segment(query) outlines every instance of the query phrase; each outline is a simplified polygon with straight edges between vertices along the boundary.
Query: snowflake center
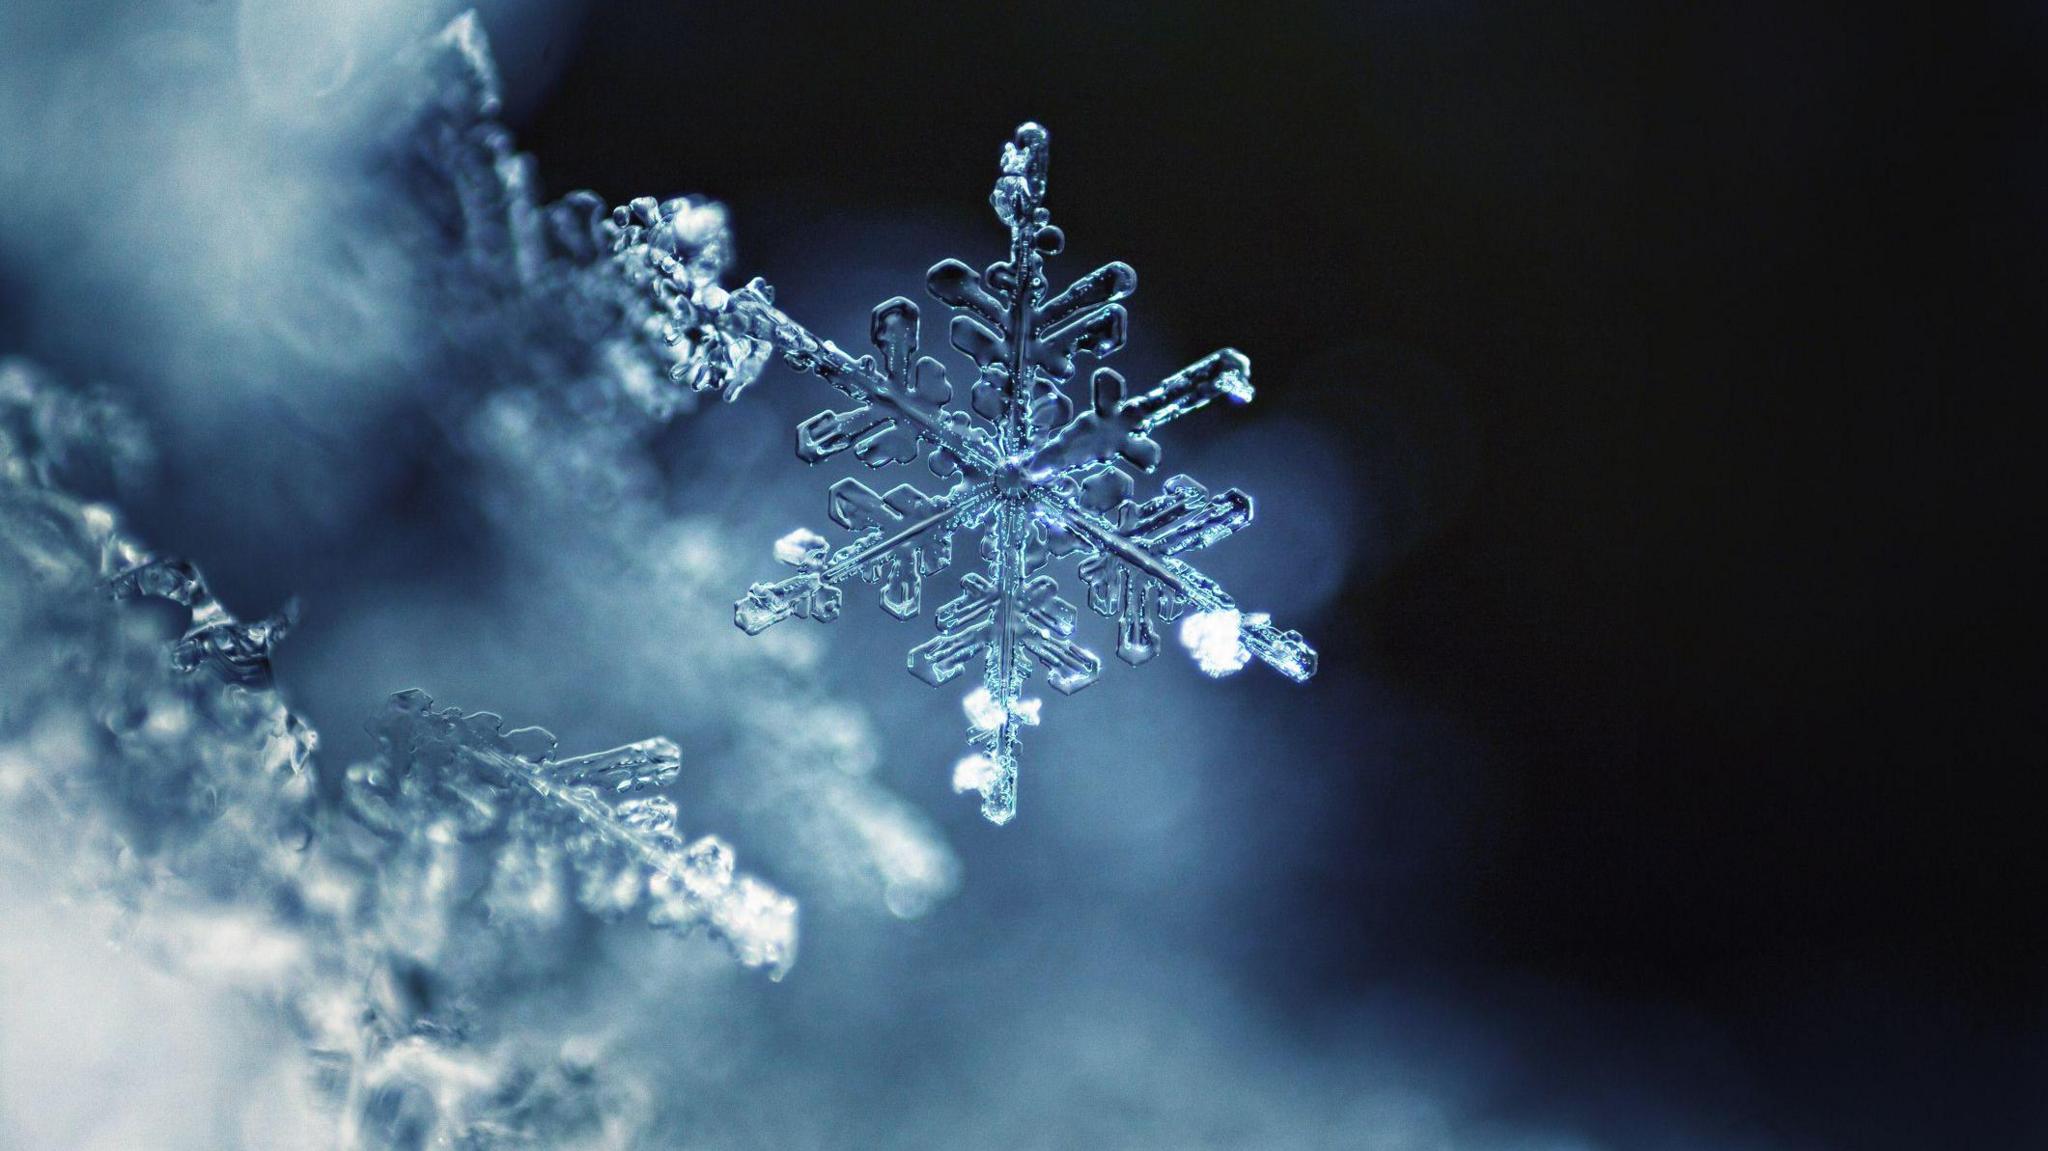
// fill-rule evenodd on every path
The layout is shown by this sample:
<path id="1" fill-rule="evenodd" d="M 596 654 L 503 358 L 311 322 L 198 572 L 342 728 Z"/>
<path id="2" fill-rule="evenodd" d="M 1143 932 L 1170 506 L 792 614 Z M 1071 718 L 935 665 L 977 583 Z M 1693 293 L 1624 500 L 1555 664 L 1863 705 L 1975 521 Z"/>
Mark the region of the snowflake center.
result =
<path id="1" fill-rule="evenodd" d="M 1019 502 L 1027 498 L 1037 483 L 1027 467 L 1028 460 L 1023 457 L 1011 457 L 1000 464 L 993 477 L 996 492 L 1002 499 L 1013 502 Z"/>

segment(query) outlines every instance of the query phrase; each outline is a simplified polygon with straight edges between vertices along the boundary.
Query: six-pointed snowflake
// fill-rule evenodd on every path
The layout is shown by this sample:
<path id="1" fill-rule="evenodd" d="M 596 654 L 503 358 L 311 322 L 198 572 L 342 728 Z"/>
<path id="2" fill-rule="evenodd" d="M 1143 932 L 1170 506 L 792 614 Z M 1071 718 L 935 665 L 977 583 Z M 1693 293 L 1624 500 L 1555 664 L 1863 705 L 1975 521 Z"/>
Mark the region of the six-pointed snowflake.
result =
<path id="1" fill-rule="evenodd" d="M 1317 656 L 1297 632 L 1277 630 L 1263 615 L 1244 614 L 1221 586 L 1178 557 L 1232 535 L 1252 520 L 1252 501 L 1239 489 L 1211 492 L 1187 476 L 1170 477 L 1157 497 L 1138 501 L 1129 468 L 1153 472 L 1161 453 L 1150 433 L 1222 396 L 1242 404 L 1252 398 L 1248 359 L 1235 349 L 1221 349 L 1135 396 L 1117 371 L 1096 367 L 1081 411 L 1065 392 L 1081 354 L 1103 359 L 1124 345 L 1135 272 L 1120 261 L 1096 269 L 1056 294 L 1049 291 L 1043 263 L 1064 245 L 1045 208 L 1047 133 L 1027 122 L 1004 147 L 992 204 L 1012 235 L 1008 257 L 980 272 L 949 258 L 928 272 L 929 293 L 952 309 L 951 343 L 980 369 L 966 396 L 959 396 L 939 361 L 920 355 L 920 309 L 907 297 L 887 300 L 871 314 L 875 355 L 852 356 L 809 332 L 774 306 L 769 286 L 758 280 L 711 305 L 720 332 L 777 348 L 792 367 L 815 374 L 857 403 L 850 411 L 824 411 L 798 425 L 797 455 L 812 464 L 847 450 L 873 469 L 922 460 L 951 487 L 935 496 L 906 483 L 881 493 L 850 477 L 829 490 L 829 517 L 856 537 L 839 548 L 802 529 L 776 542 L 775 556 L 799 571 L 780 582 L 754 584 L 735 607 L 736 624 L 751 635 L 793 615 L 829 621 L 841 610 L 843 583 L 854 576 L 879 585 L 881 607 L 904 620 L 921 614 L 924 579 L 952 564 L 956 534 L 979 531 L 979 568 L 961 577 L 962 594 L 935 609 L 938 635 L 909 651 L 908 670 L 932 686 L 948 683 L 982 660 L 982 682 L 965 700 L 974 753 L 956 767 L 955 788 L 980 791 L 986 818 L 1005 823 L 1015 814 L 1018 746 L 1022 727 L 1038 723 L 1040 702 L 1023 694 L 1035 668 L 1056 691 L 1073 693 L 1098 679 L 1102 661 L 1072 639 L 1077 612 L 1044 569 L 1051 558 L 1074 555 L 1093 610 L 1116 621 L 1118 657 L 1135 666 L 1158 653 L 1160 625 L 1185 617 L 1181 636 L 1205 672 L 1234 672 L 1255 656 L 1297 682 L 1314 674 Z"/>

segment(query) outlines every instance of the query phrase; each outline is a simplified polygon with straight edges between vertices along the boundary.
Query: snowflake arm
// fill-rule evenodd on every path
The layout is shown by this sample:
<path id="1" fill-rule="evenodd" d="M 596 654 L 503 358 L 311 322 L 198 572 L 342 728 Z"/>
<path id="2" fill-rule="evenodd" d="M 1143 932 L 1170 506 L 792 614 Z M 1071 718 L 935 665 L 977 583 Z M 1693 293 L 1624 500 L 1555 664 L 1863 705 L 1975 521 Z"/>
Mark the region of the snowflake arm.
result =
<path id="1" fill-rule="evenodd" d="M 1040 701 L 1023 696 L 1026 683 L 1034 668 L 1044 668 L 1049 685 L 1068 695 L 1096 681 L 1102 668 L 1098 656 L 1070 640 L 1077 614 L 1075 607 L 1057 595 L 1057 582 L 1049 575 L 1030 573 L 1035 552 L 1030 537 L 1042 530 L 1023 506 L 1008 502 L 996 510 L 988 541 L 987 571 L 963 577 L 964 594 L 939 609 L 936 619 L 941 634 L 912 649 L 907 665 L 915 676 L 936 687 L 956 677 L 977 657 L 985 663 L 982 686 L 963 701 L 970 720 L 969 742 L 980 751 L 956 768 L 956 787 L 964 773 L 983 796 L 983 816 L 1000 825 L 1014 817 L 1019 746 L 1023 727 L 1038 725 Z"/>
<path id="2" fill-rule="evenodd" d="M 1316 655 L 1298 633 L 1276 629 L 1264 616 L 1243 614 L 1220 585 L 1177 556 L 1227 538 L 1252 522 L 1252 500 L 1237 488 L 1213 493 L 1187 476 L 1173 476 L 1150 500 L 1134 500 L 1131 468 L 1149 475 L 1161 461 L 1157 430 L 1222 398 L 1241 404 L 1253 397 L 1248 357 L 1225 347 L 1133 396 L 1118 372 L 1099 366 L 1090 375 L 1088 403 L 1079 413 L 1066 391 L 1081 356 L 1109 357 L 1125 344 L 1136 274 L 1128 264 L 1109 262 L 1054 293 L 1044 263 L 1065 246 L 1045 207 L 1047 135 L 1027 123 L 1004 148 L 992 203 L 1011 235 L 1007 258 L 978 271 L 960 260 L 942 260 L 927 273 L 927 292 L 951 309 L 950 344 L 976 364 L 975 382 L 961 395 L 936 359 L 920 354 L 920 309 L 900 296 L 874 309 L 869 335 L 877 353 L 854 358 L 775 308 L 771 290 L 758 279 L 724 300 L 710 322 L 731 339 L 778 350 L 793 368 L 816 375 L 857 403 L 851 411 L 823 411 L 797 427 L 796 454 L 812 464 L 849 450 L 871 469 L 923 460 L 934 475 L 957 478 L 951 491 L 931 497 L 906 483 L 881 494 L 850 478 L 831 486 L 829 505 L 834 523 L 858 534 L 839 550 L 803 529 L 777 541 L 776 557 L 799 572 L 778 582 L 756 583 L 735 606 L 735 622 L 750 635 L 791 616 L 831 621 L 843 605 L 842 583 L 854 574 L 881 586 L 881 606 L 900 619 L 922 613 L 922 580 L 952 564 L 955 535 L 978 530 L 980 567 L 961 576 L 961 593 L 933 612 L 938 634 L 909 650 L 911 674 L 933 686 L 954 682 L 979 661 L 981 682 L 965 699 L 972 753 L 955 767 L 955 789 L 980 792 L 984 816 L 1000 824 L 1014 817 L 1021 730 L 1039 723 L 1041 701 L 1025 694 L 1035 673 L 1064 695 L 1097 681 L 1103 662 L 1073 638 L 1079 613 L 1046 569 L 1055 558 L 1076 557 L 1092 609 L 1117 622 L 1117 656 L 1134 666 L 1158 654 L 1160 625 L 1187 616 L 1182 636 L 1204 671 L 1223 675 L 1257 657 L 1297 682 L 1314 674 Z"/>
<path id="3" fill-rule="evenodd" d="M 639 910 L 653 926 L 685 931 L 702 924 L 724 940 L 742 964 L 765 967 L 778 980 L 795 959 L 797 910 L 794 901 L 751 876 L 736 874 L 732 849 L 713 835 L 686 844 L 676 829 L 677 808 L 669 797 L 633 795 L 670 784 L 680 772 L 680 755 L 674 743 L 657 737 L 595 754 L 556 760 L 554 735 L 535 726 L 505 731 L 498 715 L 437 708 L 426 694 L 413 689 L 393 695 L 386 713 L 372 728 L 381 749 L 377 762 L 351 767 L 343 789 L 350 814 L 369 830 L 396 841 L 417 835 L 431 813 L 456 841 L 492 844 L 497 856 L 488 898 L 501 917 L 544 904 L 560 873 L 566 874 L 578 907 L 610 919 Z"/>
<path id="4" fill-rule="evenodd" d="M 1198 612 L 1230 617 L 1236 621 L 1237 640 L 1247 652 L 1295 682 L 1306 682 L 1317 670 L 1317 654 L 1297 631 L 1279 631 L 1264 614 L 1245 614 L 1218 582 L 1176 557 L 1177 553 L 1217 542 L 1251 521 L 1251 502 L 1245 494 L 1232 488 L 1211 501 L 1189 480 L 1196 498 L 1175 500 L 1174 481 L 1168 481 L 1169 495 L 1141 506 L 1150 510 L 1163 501 L 1185 510 L 1169 518 L 1156 509 L 1143 517 L 1141 524 L 1159 523 L 1149 535 L 1133 536 L 1072 501 L 1059 501 L 1058 512 L 1065 527 L 1094 549 L 1095 555 L 1081 565 L 1081 573 L 1091 581 L 1091 602 L 1099 613 L 1117 618 L 1120 630 L 1119 655 L 1136 664 L 1156 653 L 1156 639 L 1149 638 L 1151 617 L 1170 622 L 1191 606 Z M 1204 670 L 1218 676 L 1243 666 L 1243 660 L 1220 671 L 1204 660 Z"/>
<path id="5" fill-rule="evenodd" d="M 884 355 L 879 364 L 873 356 L 854 357 L 817 336 L 774 306 L 772 288 L 759 278 L 731 295 L 722 318 L 727 329 L 780 351 L 792 369 L 811 373 L 860 404 L 850 412 L 823 411 L 798 426 L 798 456 L 814 464 L 850 447 L 872 468 L 914 460 L 920 440 L 932 444 L 931 471 L 942 476 L 958 471 L 984 478 L 994 473 L 998 462 L 987 436 L 961 416 L 943 410 L 953 394 L 942 364 L 917 355 L 921 315 L 915 303 L 899 296 L 875 308 L 871 318 L 871 340 Z"/>
<path id="6" fill-rule="evenodd" d="M 921 612 L 921 580 L 950 564 L 952 532 L 975 524 L 984 514 L 993 491 L 992 485 L 965 486 L 934 499 L 906 483 L 881 496 L 851 477 L 829 488 L 829 514 L 837 525 L 863 532 L 851 543 L 833 553 L 824 537 L 801 528 L 777 540 L 775 557 L 800 573 L 774 583 L 756 583 L 735 606 L 735 624 L 752 636 L 793 615 L 827 622 L 837 617 L 844 598 L 839 586 L 851 576 L 882 583 L 881 604 L 889 613 L 908 620 Z"/>
<path id="7" fill-rule="evenodd" d="M 1225 348 L 1203 358 L 1138 396 L 1126 398 L 1124 377 L 1110 368 L 1097 368 L 1091 378 L 1091 408 L 1071 421 L 1032 453 L 1026 467 L 1033 475 L 1070 474 L 1119 457 L 1146 473 L 1156 469 L 1161 450 L 1149 433 L 1177 418 L 1199 410 L 1221 396 L 1241 405 L 1253 399 L 1249 359 L 1235 349 Z"/>

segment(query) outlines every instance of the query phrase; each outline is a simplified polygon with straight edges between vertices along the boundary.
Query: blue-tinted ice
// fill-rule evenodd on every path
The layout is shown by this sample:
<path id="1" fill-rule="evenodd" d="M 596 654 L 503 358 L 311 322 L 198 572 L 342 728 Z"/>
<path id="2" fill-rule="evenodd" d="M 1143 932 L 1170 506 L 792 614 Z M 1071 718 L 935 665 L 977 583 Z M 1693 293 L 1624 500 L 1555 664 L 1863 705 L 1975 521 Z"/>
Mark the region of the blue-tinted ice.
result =
<path id="1" fill-rule="evenodd" d="M 1152 499 L 1136 498 L 1132 472 L 1153 473 L 1161 460 L 1156 430 L 1221 398 L 1242 404 L 1252 398 L 1249 358 L 1233 348 L 1216 351 L 1148 389 L 1134 392 L 1115 370 L 1094 367 L 1081 405 L 1067 394 L 1081 356 L 1104 359 L 1125 345 L 1135 273 L 1126 263 L 1107 263 L 1054 294 L 1044 267 L 1065 241 L 1046 210 L 1047 132 L 1027 122 L 1004 147 L 992 205 L 1011 233 L 1008 256 L 980 271 L 951 258 L 930 269 L 926 291 L 950 309 L 949 343 L 975 363 L 975 375 L 957 386 L 937 359 L 922 354 L 920 306 L 900 296 L 874 309 L 869 337 L 876 352 L 855 357 L 813 334 L 775 306 L 771 288 L 759 279 L 728 295 L 711 285 L 688 311 L 693 323 L 725 340 L 722 362 L 751 366 L 743 346 L 779 351 L 790 366 L 816 375 L 855 402 L 848 411 L 823 410 L 797 427 L 796 454 L 812 464 L 849 450 L 872 469 L 921 461 L 946 486 L 934 495 L 906 482 L 881 493 L 850 477 L 830 486 L 827 514 L 854 539 L 839 547 L 805 528 L 779 539 L 773 554 L 797 572 L 779 581 L 755 583 L 735 607 L 736 624 L 751 635 L 794 615 L 828 622 L 838 615 L 849 578 L 879 585 L 883 610 L 905 620 L 922 613 L 924 580 L 953 564 L 956 534 L 979 533 L 976 567 L 961 577 L 961 594 L 935 607 L 938 635 L 909 651 L 908 669 L 930 685 L 948 684 L 979 661 L 982 681 L 964 701 L 974 753 L 955 767 L 956 788 L 981 792 L 985 817 L 1000 824 L 1014 817 L 1020 729 L 1039 722 L 1040 701 L 1024 695 L 1034 669 L 1058 692 L 1073 693 L 1098 679 L 1102 660 L 1072 638 L 1078 614 L 1046 569 L 1052 558 L 1074 557 L 1092 609 L 1116 622 L 1116 655 L 1134 666 L 1158 654 L 1161 627 L 1180 619 L 1183 639 L 1205 672 L 1227 675 L 1255 657 L 1298 682 L 1313 676 L 1317 655 L 1297 632 L 1278 629 L 1264 615 L 1243 613 L 1228 592 L 1180 556 L 1226 538 L 1252 521 L 1252 500 L 1238 489 L 1213 492 L 1185 475 L 1173 476 Z"/>

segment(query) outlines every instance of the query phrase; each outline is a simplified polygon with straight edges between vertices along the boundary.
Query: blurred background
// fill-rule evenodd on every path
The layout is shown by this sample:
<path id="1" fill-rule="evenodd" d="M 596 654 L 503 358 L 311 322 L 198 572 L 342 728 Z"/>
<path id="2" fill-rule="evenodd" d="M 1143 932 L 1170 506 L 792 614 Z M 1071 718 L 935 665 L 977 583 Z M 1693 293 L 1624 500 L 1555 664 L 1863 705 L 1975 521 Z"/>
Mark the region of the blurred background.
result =
<path id="1" fill-rule="evenodd" d="M 341 178 L 363 133 L 349 85 L 456 12 L 426 0 L 329 7 L 207 2 L 186 6 L 13 4 L 0 20 L 0 347 L 129 396 L 156 433 L 161 477 L 122 500 L 144 537 L 196 560 L 245 616 L 300 594 L 307 618 L 279 655 L 280 680 L 338 765 L 369 751 L 359 723 L 400 687 L 552 728 L 574 749 L 669 733 L 692 759 L 683 809 L 805 902 L 805 958 L 785 984 L 737 981 L 720 1001 L 644 1007 L 647 1059 L 689 1090 L 687 1147 L 2022 1147 L 2048 1139 L 2040 836 L 2013 793 L 2039 678 L 2007 671 L 2039 569 L 2013 494 L 2021 424 L 1990 417 L 2040 366 L 2007 332 L 2038 331 L 2044 161 L 2039 9 L 1976 28 L 1771 5 L 1662 15 L 1631 5 L 1322 4 L 835 7 L 517 0 L 483 8 L 517 146 L 535 157 L 545 196 L 707 193 L 731 209 L 741 277 L 766 276 L 786 310 L 853 349 L 875 302 L 915 291 L 938 258 L 997 259 L 1004 237 L 985 200 L 999 143 L 1025 118 L 1052 132 L 1050 208 L 1070 240 L 1055 283 L 1117 258 L 1140 273 L 1122 374 L 1155 379 L 1222 345 L 1252 357 L 1257 402 L 1176 423 L 1162 469 L 1253 492 L 1259 520 L 1201 566 L 1321 650 L 1319 677 L 1297 688 L 1258 668 L 1211 683 L 1177 652 L 1049 705 L 1027 742 L 1019 819 L 992 829 L 947 784 L 961 729 L 957 700 L 893 670 L 924 630 L 852 601 L 828 630 L 797 678 L 855 712 L 878 781 L 924 814 L 958 861 L 958 892 L 910 920 L 810 869 L 772 770 L 719 780 L 732 731 L 704 715 L 764 705 L 770 682 L 674 685 L 791 526 L 823 527 L 825 475 L 792 459 L 790 426 L 835 397 L 778 365 L 738 403 L 685 413 L 647 444 L 662 520 L 701 537 L 719 579 L 668 590 L 581 567 L 612 508 L 533 526 L 487 513 L 493 480 L 421 412 L 490 382 L 408 350 L 460 316 L 420 310 L 400 256 L 351 234 L 388 193 Z"/>

